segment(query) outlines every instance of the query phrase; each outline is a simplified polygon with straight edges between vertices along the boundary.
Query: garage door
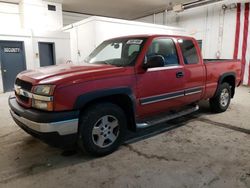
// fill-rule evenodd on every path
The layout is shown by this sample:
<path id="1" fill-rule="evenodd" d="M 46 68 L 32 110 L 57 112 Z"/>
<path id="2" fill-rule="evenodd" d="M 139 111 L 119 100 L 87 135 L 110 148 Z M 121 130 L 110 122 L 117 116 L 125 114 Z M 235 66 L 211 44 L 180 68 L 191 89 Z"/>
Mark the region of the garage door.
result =
<path id="1" fill-rule="evenodd" d="M 23 43 L 24 42 L 14 41 L 0 41 L 0 57 L 3 85 L 4 92 L 10 91 L 13 90 L 14 83 L 16 78 L 17 74 L 26 69 L 25 58 Z"/>

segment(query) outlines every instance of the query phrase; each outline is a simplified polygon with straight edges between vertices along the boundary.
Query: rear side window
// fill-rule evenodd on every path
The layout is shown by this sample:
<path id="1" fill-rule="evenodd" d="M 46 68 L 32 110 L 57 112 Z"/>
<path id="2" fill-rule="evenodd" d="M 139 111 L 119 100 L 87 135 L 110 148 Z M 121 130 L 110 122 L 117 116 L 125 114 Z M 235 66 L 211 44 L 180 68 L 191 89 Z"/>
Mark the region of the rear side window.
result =
<path id="1" fill-rule="evenodd" d="M 140 50 L 140 45 L 132 44 L 134 45 L 130 45 L 128 49 L 128 56 L 130 56 L 136 53 L 138 54 Z"/>
<path id="2" fill-rule="evenodd" d="M 192 40 L 189 40 L 179 39 L 178 42 L 181 48 L 181 49 L 183 56 L 185 65 L 186 64 L 198 64 L 199 61 L 197 51 Z"/>

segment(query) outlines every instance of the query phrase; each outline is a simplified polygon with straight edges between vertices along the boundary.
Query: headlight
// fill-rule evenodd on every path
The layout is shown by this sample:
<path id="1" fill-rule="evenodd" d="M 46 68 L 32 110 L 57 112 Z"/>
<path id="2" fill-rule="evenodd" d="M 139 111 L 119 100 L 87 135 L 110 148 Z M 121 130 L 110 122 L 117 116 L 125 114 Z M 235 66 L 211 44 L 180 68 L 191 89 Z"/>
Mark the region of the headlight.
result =
<path id="1" fill-rule="evenodd" d="M 32 102 L 32 107 L 43 110 L 49 111 L 53 111 L 53 102 L 51 101 L 47 102 L 49 101 L 44 101 L 33 99 Z"/>
<path id="2" fill-rule="evenodd" d="M 37 109 L 45 110 L 48 111 L 52 111 L 53 109 L 53 96 L 52 96 L 54 91 L 55 85 L 39 85 L 34 87 L 33 91 L 32 106 L 33 107 Z"/>
<path id="3" fill-rule="evenodd" d="M 39 85 L 34 87 L 34 92 L 35 94 L 44 95 L 52 95 L 55 87 L 54 85 Z"/>

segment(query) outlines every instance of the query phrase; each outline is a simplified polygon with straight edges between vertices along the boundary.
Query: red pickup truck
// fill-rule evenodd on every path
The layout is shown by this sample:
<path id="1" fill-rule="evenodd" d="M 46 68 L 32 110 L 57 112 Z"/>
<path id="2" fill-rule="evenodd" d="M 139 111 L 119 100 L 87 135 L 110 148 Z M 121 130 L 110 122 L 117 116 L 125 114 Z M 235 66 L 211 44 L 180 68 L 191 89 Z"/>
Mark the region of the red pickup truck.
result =
<path id="1" fill-rule="evenodd" d="M 241 62 L 237 60 L 203 60 L 197 41 L 193 38 L 184 36 L 156 35 L 141 35 L 116 38 L 105 41 L 101 44 L 79 65 L 67 64 L 44 67 L 36 70 L 29 70 L 19 73 L 15 82 L 15 94 L 9 98 L 10 112 L 15 122 L 28 133 L 54 146 L 70 147 L 77 143 L 83 149 L 91 154 L 98 155 L 106 155 L 116 150 L 123 141 L 127 129 L 133 131 L 160 123 L 198 110 L 197 102 L 204 99 L 209 99 L 211 108 L 215 112 L 224 112 L 228 107 L 237 87 L 241 82 Z"/>

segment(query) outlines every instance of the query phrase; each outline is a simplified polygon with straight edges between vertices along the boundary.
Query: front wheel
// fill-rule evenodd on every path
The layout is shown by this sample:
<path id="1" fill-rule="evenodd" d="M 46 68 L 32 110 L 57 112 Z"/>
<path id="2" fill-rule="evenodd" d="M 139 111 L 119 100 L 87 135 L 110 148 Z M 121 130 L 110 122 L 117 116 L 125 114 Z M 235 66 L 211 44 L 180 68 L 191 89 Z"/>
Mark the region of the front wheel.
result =
<path id="1" fill-rule="evenodd" d="M 218 113 L 226 111 L 230 104 L 231 98 L 231 89 L 229 84 L 227 83 L 222 83 L 219 87 L 217 93 L 214 97 L 210 99 L 210 107 L 212 111 Z"/>
<path id="2" fill-rule="evenodd" d="M 81 117 L 79 131 L 79 144 L 80 148 L 89 153 L 94 155 L 101 156 L 109 154 L 116 150 L 122 142 L 125 129 L 126 125 L 126 117 L 122 109 L 118 106 L 114 104 L 110 103 L 101 103 L 90 107 L 85 110 Z"/>

